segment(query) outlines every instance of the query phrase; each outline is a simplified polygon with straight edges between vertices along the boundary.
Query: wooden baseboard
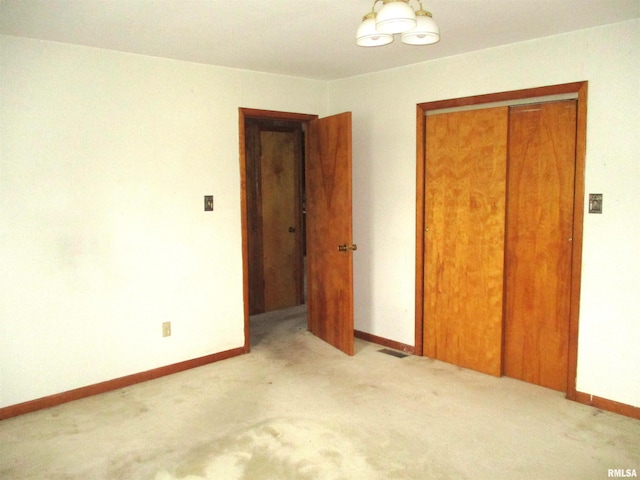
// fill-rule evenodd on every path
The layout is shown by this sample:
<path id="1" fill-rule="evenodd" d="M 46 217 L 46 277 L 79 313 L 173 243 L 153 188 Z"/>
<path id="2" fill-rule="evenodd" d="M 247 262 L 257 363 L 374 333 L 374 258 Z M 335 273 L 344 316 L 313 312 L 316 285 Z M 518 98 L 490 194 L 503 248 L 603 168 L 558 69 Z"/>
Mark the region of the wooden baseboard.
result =
<path id="1" fill-rule="evenodd" d="M 640 408 L 581 392 L 576 391 L 567 393 L 567 399 L 603 410 L 619 414 L 636 419 L 640 419 Z M 398 342 L 357 330 L 354 330 L 355 337 L 366 341 L 397 350 L 409 353 L 414 354 L 414 347 Z"/>
<path id="2" fill-rule="evenodd" d="M 414 354 L 414 347 L 403 343 L 391 340 L 361 331 L 355 330 L 354 335 L 355 337 L 366 341 L 397 350 L 412 354 Z"/>
<path id="3" fill-rule="evenodd" d="M 245 353 L 244 347 L 237 348 L 177 363 L 147 371 L 134 374 L 83 387 L 7 407 L 0 408 L 0 420 L 51 407 L 83 398 L 130 386 L 139 383 L 198 367 L 240 355 Z"/>
<path id="4" fill-rule="evenodd" d="M 636 407 L 593 395 L 581 392 L 575 392 L 575 395 L 566 398 L 600 409 L 619 414 L 640 420 L 640 407 Z"/>
<path id="5" fill-rule="evenodd" d="M 0 420 L 51 407 L 76 400 L 118 389 L 205 365 L 244 354 L 246 353 L 244 347 L 237 348 L 198 358 L 177 363 L 91 385 L 6 407 L 0 408 Z M 640 420 L 640 408 L 581 392 L 576 391 L 574 395 L 567 396 L 568 399 L 587 405 Z M 353 332 L 355 337 L 366 341 L 407 353 L 414 354 L 414 347 L 398 342 L 357 330 Z"/>

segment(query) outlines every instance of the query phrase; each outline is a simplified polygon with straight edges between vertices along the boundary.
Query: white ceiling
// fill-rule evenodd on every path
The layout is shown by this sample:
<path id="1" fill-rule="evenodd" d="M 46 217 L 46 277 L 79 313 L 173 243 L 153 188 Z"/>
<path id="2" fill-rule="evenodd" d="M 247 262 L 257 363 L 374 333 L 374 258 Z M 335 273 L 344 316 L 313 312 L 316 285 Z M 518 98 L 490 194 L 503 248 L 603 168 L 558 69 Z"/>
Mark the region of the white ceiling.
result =
<path id="1" fill-rule="evenodd" d="M 384 47 L 366 48 L 355 46 L 355 32 L 364 14 L 371 10 L 373 0 L 0 0 L 0 34 L 15 35 L 209 64 L 317 79 L 332 80 L 497 46 L 631 19 L 640 17 L 640 0 L 423 0 L 424 9 L 430 10 L 441 31 L 441 42 L 428 46 L 407 46 L 398 41 Z M 418 0 L 409 0 L 414 7 Z"/>

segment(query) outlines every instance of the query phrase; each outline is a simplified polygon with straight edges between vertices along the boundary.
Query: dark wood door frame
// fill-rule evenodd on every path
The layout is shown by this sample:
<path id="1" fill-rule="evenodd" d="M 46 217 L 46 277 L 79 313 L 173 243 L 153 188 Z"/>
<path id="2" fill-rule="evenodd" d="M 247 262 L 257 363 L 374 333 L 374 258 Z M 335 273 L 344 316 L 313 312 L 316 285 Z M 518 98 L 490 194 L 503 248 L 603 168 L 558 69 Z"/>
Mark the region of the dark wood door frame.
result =
<path id="1" fill-rule="evenodd" d="M 244 324 L 244 333 L 245 337 L 244 352 L 247 353 L 250 351 L 250 328 L 249 295 L 250 288 L 249 283 L 249 256 L 247 182 L 247 164 L 245 126 L 245 120 L 248 118 L 268 120 L 280 120 L 304 124 L 319 117 L 317 115 L 283 112 L 245 108 L 239 108 L 239 137 L 240 169 L 241 191 L 241 219 L 242 241 L 243 277 Z"/>
<path id="2" fill-rule="evenodd" d="M 416 226 L 415 339 L 415 354 L 423 355 L 423 327 L 424 323 L 423 312 L 424 303 L 423 292 L 424 284 L 425 174 L 425 135 L 426 115 L 428 111 L 460 107 L 468 107 L 485 104 L 564 94 L 577 94 L 576 164 L 574 201 L 572 265 L 568 357 L 567 399 L 577 400 L 576 382 L 580 292 L 584 209 L 584 183 L 586 148 L 587 92 L 588 81 L 578 82 L 505 92 L 430 102 L 418 104 L 416 110 Z"/>

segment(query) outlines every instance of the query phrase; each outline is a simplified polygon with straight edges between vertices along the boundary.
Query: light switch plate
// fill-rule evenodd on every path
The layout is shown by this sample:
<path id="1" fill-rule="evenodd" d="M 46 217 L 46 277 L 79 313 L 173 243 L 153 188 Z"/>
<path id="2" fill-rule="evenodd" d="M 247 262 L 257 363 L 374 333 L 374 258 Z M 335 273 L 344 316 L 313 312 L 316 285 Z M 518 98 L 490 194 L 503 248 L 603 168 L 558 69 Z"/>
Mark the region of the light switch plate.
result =
<path id="1" fill-rule="evenodd" d="M 600 214 L 602 213 L 603 194 L 589 194 L 589 213 Z"/>
<path id="2" fill-rule="evenodd" d="M 214 209 L 214 202 L 213 195 L 205 195 L 204 198 L 204 210 L 207 211 L 213 211 Z"/>

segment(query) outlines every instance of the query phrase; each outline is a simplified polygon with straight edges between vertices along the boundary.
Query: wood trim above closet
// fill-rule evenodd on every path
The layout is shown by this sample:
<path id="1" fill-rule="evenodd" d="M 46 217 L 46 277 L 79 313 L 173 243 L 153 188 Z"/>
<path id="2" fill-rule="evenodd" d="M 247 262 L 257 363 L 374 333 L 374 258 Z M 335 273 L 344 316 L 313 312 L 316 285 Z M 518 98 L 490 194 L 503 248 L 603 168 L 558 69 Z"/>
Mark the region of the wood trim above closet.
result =
<path id="1" fill-rule="evenodd" d="M 511 91 L 487 94 L 421 103 L 417 105 L 418 109 L 423 115 L 429 111 L 493 103 L 497 102 L 512 101 L 539 97 L 577 93 L 579 98 L 584 93 L 586 103 L 586 93 L 587 81 L 582 82 L 578 82 Z"/>

